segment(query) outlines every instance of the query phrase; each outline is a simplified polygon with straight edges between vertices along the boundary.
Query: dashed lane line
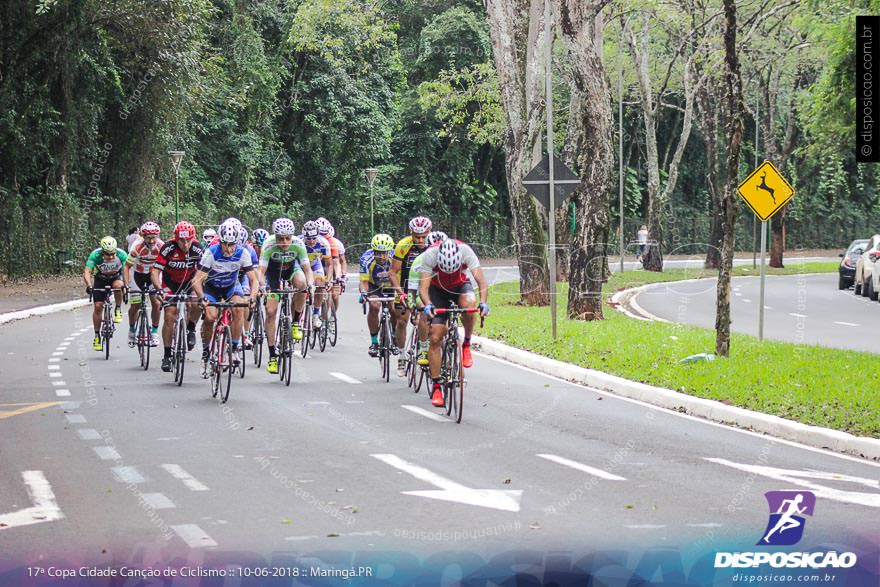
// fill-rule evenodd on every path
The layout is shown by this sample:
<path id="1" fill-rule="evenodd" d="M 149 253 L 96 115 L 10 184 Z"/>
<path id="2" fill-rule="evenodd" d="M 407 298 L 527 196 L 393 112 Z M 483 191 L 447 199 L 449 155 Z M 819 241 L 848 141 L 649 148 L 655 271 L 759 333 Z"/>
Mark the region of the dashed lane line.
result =
<path id="1" fill-rule="evenodd" d="M 625 478 L 597 468 L 553 454 L 537 454 L 536 456 L 547 460 L 553 462 L 608 480 L 619 481 L 626 481 Z"/>
<path id="2" fill-rule="evenodd" d="M 121 460 L 121 456 L 113 447 L 109 446 L 98 446 L 93 448 L 94 452 L 103 460 L 115 460 L 113 461 Z"/>
<path id="3" fill-rule="evenodd" d="M 329 372 L 330 375 L 347 383 L 354 384 L 361 384 L 362 382 L 358 380 L 343 373 L 337 372 Z"/>
<path id="4" fill-rule="evenodd" d="M 184 524 L 182 525 L 172 525 L 171 528 L 190 548 L 206 548 L 219 545 L 212 539 L 196 524 Z"/>
<path id="5" fill-rule="evenodd" d="M 188 488 L 193 491 L 209 491 L 208 487 L 196 479 L 179 465 L 175 464 L 164 464 L 160 466 L 170 474 L 182 482 Z"/>
<path id="6" fill-rule="evenodd" d="M 434 421 L 448 423 L 452 422 L 452 420 L 419 407 L 411 405 L 401 405 L 402 408 L 425 417 Z"/>
<path id="7" fill-rule="evenodd" d="M 99 440 L 102 438 L 100 434 L 96 429 L 88 428 L 80 428 L 76 430 L 78 434 L 82 440 Z"/>

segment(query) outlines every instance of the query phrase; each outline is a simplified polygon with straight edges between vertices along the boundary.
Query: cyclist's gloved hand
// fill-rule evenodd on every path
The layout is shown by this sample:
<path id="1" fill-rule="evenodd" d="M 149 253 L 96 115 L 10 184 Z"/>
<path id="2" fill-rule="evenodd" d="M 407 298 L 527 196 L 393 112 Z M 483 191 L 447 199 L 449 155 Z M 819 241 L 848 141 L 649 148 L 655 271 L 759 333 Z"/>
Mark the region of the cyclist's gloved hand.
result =
<path id="1" fill-rule="evenodd" d="M 314 295 L 315 291 L 315 285 L 311 284 L 313 285 L 308 285 L 307 290 L 308 288 L 308 293 L 310 296 Z"/>
<path id="2" fill-rule="evenodd" d="M 401 293 L 399 296 L 399 300 L 400 304 L 405 305 L 407 305 L 408 299 L 408 294 L 406 293 Z"/>
<path id="3" fill-rule="evenodd" d="M 483 316 L 489 316 L 490 312 L 490 308 L 488 304 L 489 303 L 480 303 L 479 306 L 480 314 Z"/>
<path id="4" fill-rule="evenodd" d="M 363 303 L 365 299 L 365 293 L 362 291 L 360 291 L 358 297 L 358 303 Z"/>
<path id="5" fill-rule="evenodd" d="M 91 286 L 87 286 L 86 289 L 86 293 L 89 295 L 91 295 L 93 291 L 93 289 Z"/>
<path id="6" fill-rule="evenodd" d="M 434 318 L 434 314 L 435 306 L 432 304 L 427 304 L 424 309 L 424 313 L 426 317 L 430 318 Z"/>

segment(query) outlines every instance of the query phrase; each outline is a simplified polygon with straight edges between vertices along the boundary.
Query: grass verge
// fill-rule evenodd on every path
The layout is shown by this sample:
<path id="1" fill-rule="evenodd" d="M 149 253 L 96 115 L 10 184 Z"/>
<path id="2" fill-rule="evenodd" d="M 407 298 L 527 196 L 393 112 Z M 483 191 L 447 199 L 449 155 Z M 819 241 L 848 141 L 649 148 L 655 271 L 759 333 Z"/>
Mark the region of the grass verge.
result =
<path id="1" fill-rule="evenodd" d="M 567 284 L 560 284 L 559 337 L 553 342 L 547 323 L 547 307 L 518 307 L 518 282 L 496 284 L 491 288 L 492 315 L 481 334 L 514 346 L 556 359 L 620 376 L 629 379 L 809 424 L 831 428 L 862 436 L 880 438 L 880 396 L 874 388 L 873 377 L 858 377 L 853 374 L 874 374 L 878 356 L 868 353 L 773 341 L 758 342 L 758 338 L 734 333 L 731 337 L 731 358 L 680 366 L 677 361 L 689 355 L 714 351 L 715 331 L 686 325 L 639 321 L 625 316 L 605 305 L 605 320 L 594 322 L 571 321 L 564 318 Z M 617 290 L 655 282 L 695 278 L 698 271 L 681 269 L 657 274 L 636 270 L 613 276 L 603 288 L 603 298 L 607 300 Z M 824 272 L 836 269 L 837 263 L 810 263 L 780 270 L 791 273 Z M 750 275 L 743 268 L 736 268 L 738 274 Z"/>

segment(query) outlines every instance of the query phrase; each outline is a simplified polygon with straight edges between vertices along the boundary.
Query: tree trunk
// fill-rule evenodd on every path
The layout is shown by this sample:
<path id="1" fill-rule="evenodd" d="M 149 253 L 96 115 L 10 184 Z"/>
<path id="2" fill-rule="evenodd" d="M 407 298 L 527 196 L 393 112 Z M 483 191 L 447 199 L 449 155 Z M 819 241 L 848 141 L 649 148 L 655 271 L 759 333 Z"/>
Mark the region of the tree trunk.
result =
<path id="1" fill-rule="evenodd" d="M 737 22 L 735 0 L 722 0 L 725 18 L 724 41 L 726 121 L 727 157 L 727 170 L 721 209 L 723 214 L 722 260 L 718 279 L 716 305 L 716 336 L 715 353 L 719 356 L 728 357 L 730 352 L 730 308 L 731 274 L 734 253 L 737 206 L 736 195 L 739 161 L 744 129 L 743 112 L 742 87 L 736 42 Z"/>
<path id="2" fill-rule="evenodd" d="M 610 183 L 613 168 L 612 121 L 610 89 L 600 56 L 602 48 L 595 45 L 596 22 L 603 2 L 595 0 L 554 0 L 554 6 L 571 71 L 570 88 L 582 107 L 570 113 L 569 130 L 572 134 L 569 143 L 570 163 L 583 181 L 572 196 L 575 207 L 576 229 L 571 242 L 567 316 L 573 319 L 592 320 L 603 319 L 601 288 L 607 277 L 607 245 L 609 225 Z"/>
<path id="3" fill-rule="evenodd" d="M 703 266 L 708 269 L 719 269 L 721 264 L 722 228 L 724 220 L 722 207 L 723 189 L 720 179 L 723 174 L 720 169 L 720 161 L 718 127 L 719 115 L 717 107 L 717 94 L 714 90 L 715 78 L 709 77 L 697 93 L 697 101 L 698 121 L 704 140 L 707 160 L 706 179 L 706 185 L 710 198 L 710 231 L 708 237 L 706 258 Z"/>
<path id="4" fill-rule="evenodd" d="M 549 284 L 546 243 L 541 215 L 533 198 L 526 191 L 521 179 L 531 170 L 534 148 L 540 137 L 541 119 L 544 109 L 541 93 L 543 88 L 542 71 L 542 48 L 547 28 L 543 20 L 543 0 L 485 0 L 493 52 L 493 57 L 498 77 L 502 104 L 506 115 L 505 152 L 505 170 L 511 205 L 513 229 L 518 258 L 521 302 L 530 305 L 549 305 Z M 530 23 L 534 28 L 534 19 L 540 19 L 539 34 L 533 29 L 529 35 Z M 521 18 L 528 13 L 529 19 Z"/>

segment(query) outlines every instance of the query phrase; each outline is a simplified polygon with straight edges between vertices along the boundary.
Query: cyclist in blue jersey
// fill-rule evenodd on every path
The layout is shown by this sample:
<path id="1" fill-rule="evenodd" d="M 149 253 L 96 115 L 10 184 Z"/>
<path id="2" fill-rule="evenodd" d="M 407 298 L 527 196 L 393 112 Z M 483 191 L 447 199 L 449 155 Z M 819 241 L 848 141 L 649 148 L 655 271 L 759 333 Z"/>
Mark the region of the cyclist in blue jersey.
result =
<path id="1" fill-rule="evenodd" d="M 378 234 L 373 237 L 370 248 L 360 257 L 360 277 L 358 302 L 362 304 L 367 296 L 394 296 L 395 292 L 390 278 L 391 266 L 391 253 L 396 241 L 388 234 Z M 381 308 L 381 302 L 370 302 L 367 317 L 368 328 L 370 333 L 371 342 L 368 352 L 371 357 L 378 357 L 379 312 Z M 399 354 L 396 346 L 392 341 L 391 345 L 393 354 Z M 394 327 L 395 315 L 392 315 L 392 328 Z"/>

